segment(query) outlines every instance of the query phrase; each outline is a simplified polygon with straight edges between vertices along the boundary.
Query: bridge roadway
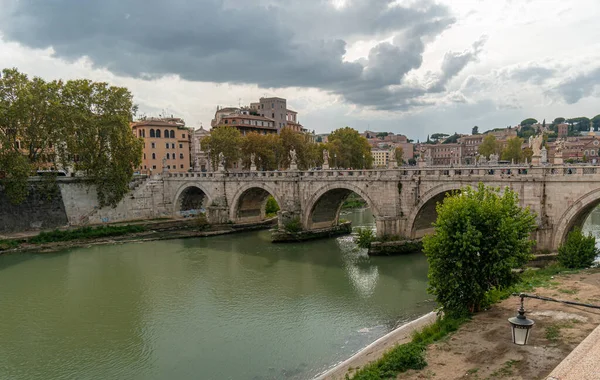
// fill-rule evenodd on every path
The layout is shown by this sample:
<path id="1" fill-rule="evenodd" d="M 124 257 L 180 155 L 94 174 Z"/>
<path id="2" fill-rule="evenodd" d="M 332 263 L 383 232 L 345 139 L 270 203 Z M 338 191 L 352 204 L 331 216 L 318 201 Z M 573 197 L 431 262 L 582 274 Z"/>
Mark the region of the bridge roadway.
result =
<path id="1" fill-rule="evenodd" d="M 92 223 L 94 219 L 124 220 L 179 216 L 185 211 L 202 208 L 206 209 L 209 221 L 215 223 L 259 221 L 265 217 L 265 206 L 268 196 L 272 195 L 280 206 L 279 221 L 281 227 L 292 220 L 298 220 L 306 231 L 334 226 L 338 223 L 341 206 L 347 196 L 354 192 L 366 201 L 375 215 L 378 235 L 388 234 L 419 237 L 431 230 L 431 225 L 437 216 L 435 207 L 448 193 L 468 185 L 476 186 L 480 181 L 489 186 L 512 188 L 519 196 L 521 205 L 529 208 L 536 213 L 538 226 L 535 236 L 539 249 L 556 250 L 568 232 L 576 225 L 582 225 L 593 208 L 600 204 L 600 168 L 595 166 L 544 166 L 536 167 L 512 165 L 508 166 L 414 167 L 402 167 L 397 169 L 369 170 L 275 171 L 165 173 L 153 176 L 141 184 L 114 209 L 93 210 L 87 217 Z"/>

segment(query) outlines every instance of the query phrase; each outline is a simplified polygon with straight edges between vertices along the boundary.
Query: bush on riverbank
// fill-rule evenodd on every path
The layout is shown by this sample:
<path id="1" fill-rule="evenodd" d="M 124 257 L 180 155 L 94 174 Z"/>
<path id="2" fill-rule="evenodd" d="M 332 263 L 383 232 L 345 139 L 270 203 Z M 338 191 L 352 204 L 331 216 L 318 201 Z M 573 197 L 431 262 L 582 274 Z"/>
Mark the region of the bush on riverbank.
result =
<path id="1" fill-rule="evenodd" d="M 420 331 L 414 333 L 411 342 L 399 345 L 395 347 L 383 355 L 383 357 L 376 361 L 367 365 L 355 373 L 352 377 L 353 380 L 376 380 L 393 378 L 399 373 L 405 372 L 411 369 L 418 370 L 426 367 L 425 352 L 427 345 L 439 340 L 451 333 L 457 330 L 467 319 L 461 318 L 443 317 L 438 319 L 435 323 L 425 327 Z M 345 379 L 351 379 L 347 374 Z"/>
<path id="2" fill-rule="evenodd" d="M 591 235 L 585 236 L 580 228 L 576 228 L 569 233 L 566 240 L 563 245 L 561 245 L 558 251 L 558 260 L 560 264 L 567 268 L 579 269 L 591 267 L 599 253 L 596 247 L 596 239 Z"/>
<path id="3" fill-rule="evenodd" d="M 354 240 L 355 244 L 357 244 L 360 248 L 364 248 L 367 249 L 371 247 L 371 243 L 375 241 L 377 239 L 373 230 L 369 228 L 359 228 L 355 231 L 357 232 L 357 236 Z"/>
<path id="4" fill-rule="evenodd" d="M 277 215 L 277 213 L 280 209 L 280 208 L 277 202 L 274 198 L 273 196 L 269 196 L 267 200 L 265 208 L 265 212 L 267 217 L 272 217 Z"/>
<path id="5" fill-rule="evenodd" d="M 39 244 L 77 240 L 94 238 L 111 237 L 135 233 L 143 232 L 147 229 L 143 226 L 131 225 L 127 225 L 123 226 L 114 226 L 86 227 L 70 230 L 56 230 L 49 232 L 42 232 L 38 235 L 27 240 L 28 243 L 35 244 Z"/>
<path id="6" fill-rule="evenodd" d="M 6 250 L 13 249 L 18 247 L 20 243 L 16 240 L 0 240 L 0 252 Z"/>
<path id="7" fill-rule="evenodd" d="M 473 313 L 479 311 L 485 305 L 487 292 L 493 289 L 504 289 L 514 284 L 516 279 L 512 270 L 522 266 L 530 259 L 533 243 L 530 239 L 531 233 L 536 227 L 535 216 L 531 211 L 520 207 L 517 194 L 508 188 L 504 189 L 502 193 L 497 189 L 486 187 L 481 182 L 476 190 L 468 187 L 445 198 L 442 204 L 437 205 L 438 218 L 434 224 L 435 233 L 424 238 L 424 248 L 429 264 L 429 292 L 434 295 L 446 313 L 453 314 Z"/>

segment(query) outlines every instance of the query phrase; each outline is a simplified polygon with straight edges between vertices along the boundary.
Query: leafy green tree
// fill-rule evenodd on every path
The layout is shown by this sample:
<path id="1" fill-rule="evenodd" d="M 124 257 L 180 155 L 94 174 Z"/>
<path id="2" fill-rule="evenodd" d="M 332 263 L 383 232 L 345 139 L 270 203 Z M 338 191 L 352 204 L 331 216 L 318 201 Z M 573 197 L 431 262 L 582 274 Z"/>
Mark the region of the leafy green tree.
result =
<path id="1" fill-rule="evenodd" d="M 487 187 L 480 183 L 477 189 L 467 187 L 446 197 L 437 207 L 438 218 L 434 224 L 435 234 L 424 237 L 424 248 L 429 264 L 429 291 L 448 314 L 460 314 L 479 311 L 485 299 L 487 292 L 495 288 L 501 289 L 510 286 L 514 280 L 512 270 L 524 264 L 530 258 L 533 242 L 529 239 L 536 226 L 534 214 L 528 209 L 520 208 L 517 194 L 508 188 L 502 191 Z"/>
<path id="2" fill-rule="evenodd" d="M 269 196 L 266 203 L 265 208 L 265 212 L 268 217 L 270 217 L 275 216 L 280 209 L 280 208 L 277 202 L 274 198 L 273 196 Z"/>
<path id="3" fill-rule="evenodd" d="M 27 181 L 32 169 L 31 165 L 26 156 L 19 152 L 8 150 L 0 150 L 0 184 L 3 188 L 3 191 L 11 203 L 16 204 L 20 204 L 27 198 L 28 192 L 28 185 Z"/>
<path id="4" fill-rule="evenodd" d="M 559 117 L 554 119 L 553 124 L 557 125 L 560 124 L 564 123 L 566 119 L 563 117 Z"/>
<path id="5" fill-rule="evenodd" d="M 537 123 L 539 122 L 536 119 L 532 118 L 528 118 L 520 122 L 521 127 L 528 126 L 530 126 Z"/>
<path id="6" fill-rule="evenodd" d="M 253 132 L 248 134 L 241 139 L 241 152 L 244 168 L 249 169 L 251 165 L 251 155 L 255 154 L 255 163 L 258 170 L 263 170 L 267 171 L 271 170 L 275 170 L 279 168 L 279 164 L 283 155 L 283 148 L 280 137 L 276 134 L 268 134 L 266 135 Z"/>
<path id="7" fill-rule="evenodd" d="M 589 118 L 585 117 L 578 117 L 574 118 L 568 119 L 565 121 L 570 125 L 574 132 L 576 131 L 578 132 L 582 132 L 589 131 L 591 122 Z"/>
<path id="8" fill-rule="evenodd" d="M 474 126 L 472 129 L 472 135 L 477 135 L 479 134 L 479 130 L 478 126 Z"/>
<path id="9" fill-rule="evenodd" d="M 344 127 L 336 130 L 331 133 L 328 139 L 327 148 L 329 152 L 330 160 L 330 165 L 343 168 L 371 168 L 373 160 L 371 153 L 371 147 L 368 142 L 368 140 L 359 134 L 358 131 L 348 127 Z"/>
<path id="10" fill-rule="evenodd" d="M 497 141 L 495 136 L 491 134 L 487 134 L 484 138 L 478 149 L 479 153 L 480 154 L 487 158 L 492 154 L 497 154 L 499 150 L 499 145 Z"/>
<path id="11" fill-rule="evenodd" d="M 576 227 L 569 233 L 565 242 L 559 247 L 558 254 L 558 260 L 561 265 L 567 268 L 579 269 L 591 267 L 600 252 L 596 247 L 596 240 L 590 233 L 587 237 L 583 234 L 580 228 Z"/>
<path id="12" fill-rule="evenodd" d="M 211 164 L 213 168 L 217 168 L 219 165 L 219 155 L 223 154 L 226 169 L 233 167 L 234 162 L 237 162 L 241 155 L 242 135 L 236 128 L 229 126 L 220 126 L 211 130 L 211 135 L 206 137 L 202 141 L 202 145 L 206 147 L 210 153 Z"/>
<path id="13" fill-rule="evenodd" d="M 404 157 L 404 152 L 402 147 L 396 147 L 395 150 L 395 156 L 397 165 L 399 166 L 403 165 L 404 161 L 403 155 Z"/>
<path id="14" fill-rule="evenodd" d="M 129 191 L 129 183 L 133 175 L 134 168 L 140 165 L 143 148 L 143 141 L 132 134 L 130 125 L 136 110 L 131 93 L 126 88 L 110 86 L 106 83 L 93 82 L 89 80 L 75 80 L 66 82 L 62 90 L 60 118 L 63 123 L 66 151 L 60 154 L 75 157 L 75 169 L 82 171 L 96 186 L 99 204 L 102 207 L 109 205 L 114 207 Z"/>
<path id="15" fill-rule="evenodd" d="M 522 149 L 523 139 L 518 137 L 508 138 L 506 145 L 502 151 L 501 159 L 509 161 L 514 160 L 515 163 L 521 162 L 523 159 L 523 153 Z"/>
<path id="16" fill-rule="evenodd" d="M 518 133 L 517 132 L 518 137 L 520 137 L 524 139 L 528 139 L 531 136 L 533 136 L 537 134 L 537 131 L 531 126 L 522 126 Z"/>

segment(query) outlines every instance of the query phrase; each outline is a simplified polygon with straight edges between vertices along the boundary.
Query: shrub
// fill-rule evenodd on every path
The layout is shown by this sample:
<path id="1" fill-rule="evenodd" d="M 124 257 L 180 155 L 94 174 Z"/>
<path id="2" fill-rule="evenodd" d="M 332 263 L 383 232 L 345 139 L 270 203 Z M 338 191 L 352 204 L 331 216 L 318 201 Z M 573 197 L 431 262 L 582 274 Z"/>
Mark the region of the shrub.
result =
<path id="1" fill-rule="evenodd" d="M 296 233 L 301 231 L 302 229 L 302 225 L 299 218 L 295 218 L 291 220 L 284 224 L 285 231 L 289 233 Z"/>
<path id="2" fill-rule="evenodd" d="M 371 244 L 376 238 L 375 234 L 373 230 L 369 228 L 359 228 L 355 231 L 357 232 L 357 237 L 355 237 L 354 242 L 361 248 L 366 248 L 366 249 L 370 248 Z"/>
<path id="3" fill-rule="evenodd" d="M 265 208 L 265 212 L 267 217 L 271 217 L 275 216 L 280 209 L 280 208 L 276 200 L 271 196 L 269 196 L 267 200 Z"/>
<path id="4" fill-rule="evenodd" d="M 423 243 L 429 266 L 429 291 L 448 314 L 460 314 L 479 311 L 486 302 L 486 294 L 492 289 L 503 289 L 514 283 L 517 279 L 511 270 L 526 263 L 531 256 L 531 248 L 533 243 L 530 239 L 530 234 L 536 227 L 534 214 L 527 209 L 519 208 L 518 195 L 507 187 L 501 195 L 498 189 L 489 188 L 480 183 L 477 189 L 466 188 L 445 198 L 442 204 L 437 205 L 438 218 L 434 224 L 435 231 L 434 235 L 426 236 Z"/>
<path id="5" fill-rule="evenodd" d="M 210 224 L 209 223 L 205 213 L 199 213 L 195 218 L 195 220 L 194 220 L 197 227 L 201 230 L 203 230 L 209 227 Z"/>
<path id="6" fill-rule="evenodd" d="M 593 265 L 595 259 L 598 255 L 598 250 L 596 247 L 596 241 L 594 237 L 590 235 L 586 236 L 583 234 L 580 228 L 576 228 L 569 233 L 565 242 L 558 250 L 558 260 L 561 265 L 567 268 L 576 269 L 589 267 Z"/>

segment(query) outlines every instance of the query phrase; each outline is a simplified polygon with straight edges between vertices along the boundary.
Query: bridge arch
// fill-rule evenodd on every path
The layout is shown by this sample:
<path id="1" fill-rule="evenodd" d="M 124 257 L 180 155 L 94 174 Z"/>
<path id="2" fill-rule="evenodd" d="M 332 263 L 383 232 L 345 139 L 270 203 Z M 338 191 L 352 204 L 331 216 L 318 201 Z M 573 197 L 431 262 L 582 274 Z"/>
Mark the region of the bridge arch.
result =
<path id="1" fill-rule="evenodd" d="M 365 191 L 360 187 L 350 183 L 338 183 L 334 184 L 328 184 L 322 187 L 311 196 L 305 206 L 302 221 L 304 228 L 308 230 L 329 227 L 337 224 L 342 205 L 348 196 L 353 192 L 359 195 L 370 207 L 374 217 L 378 218 L 380 215 L 377 205 Z"/>
<path id="2" fill-rule="evenodd" d="M 179 187 L 176 193 L 173 203 L 173 214 L 176 216 L 183 216 L 181 212 L 203 209 L 207 207 L 212 200 L 207 190 L 202 184 L 195 182 L 186 182 Z"/>
<path id="3" fill-rule="evenodd" d="M 433 187 L 421 196 L 418 203 L 413 209 L 408 218 L 407 227 L 407 236 L 413 238 L 421 237 L 428 232 L 430 232 L 433 224 L 437 218 L 437 214 L 436 207 L 438 202 L 442 202 L 447 195 L 448 194 L 454 191 L 461 190 L 461 188 L 468 185 L 462 185 L 454 183 L 448 183 Z"/>
<path id="4" fill-rule="evenodd" d="M 575 227 L 582 227 L 584 223 L 592 212 L 600 203 L 600 189 L 596 189 L 591 191 L 579 198 L 570 206 L 566 210 L 555 223 L 556 223 L 556 229 L 554 230 L 553 249 L 557 250 L 564 241 L 569 232 Z"/>
<path id="5" fill-rule="evenodd" d="M 230 204 L 230 220 L 238 222 L 255 222 L 263 220 L 266 216 L 265 211 L 266 204 L 269 196 L 273 196 L 279 207 L 283 206 L 282 200 L 273 187 L 264 183 L 257 184 L 255 183 L 250 183 L 239 188 L 234 195 Z"/>

